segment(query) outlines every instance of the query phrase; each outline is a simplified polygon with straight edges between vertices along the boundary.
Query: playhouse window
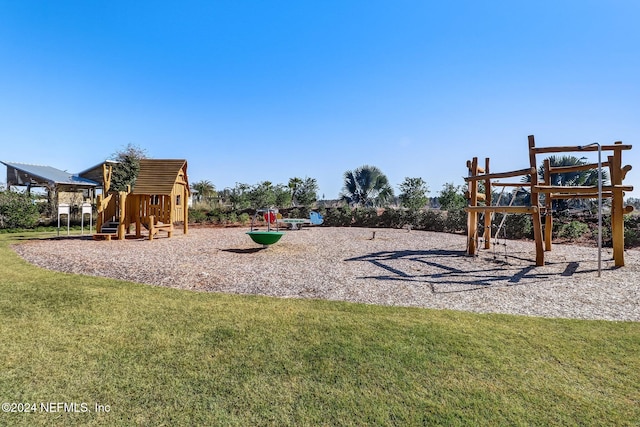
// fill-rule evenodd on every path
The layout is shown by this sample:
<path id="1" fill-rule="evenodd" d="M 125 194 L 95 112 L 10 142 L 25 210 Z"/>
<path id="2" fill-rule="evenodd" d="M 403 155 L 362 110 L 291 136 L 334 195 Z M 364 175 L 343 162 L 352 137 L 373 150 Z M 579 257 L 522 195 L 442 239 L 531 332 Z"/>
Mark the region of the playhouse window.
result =
<path id="1" fill-rule="evenodd" d="M 176 206 L 180 206 L 181 204 L 181 195 L 176 195 Z"/>
<path id="2" fill-rule="evenodd" d="M 159 205 L 160 203 L 160 197 L 157 195 L 151 195 L 151 198 L 150 203 L 153 205 Z"/>

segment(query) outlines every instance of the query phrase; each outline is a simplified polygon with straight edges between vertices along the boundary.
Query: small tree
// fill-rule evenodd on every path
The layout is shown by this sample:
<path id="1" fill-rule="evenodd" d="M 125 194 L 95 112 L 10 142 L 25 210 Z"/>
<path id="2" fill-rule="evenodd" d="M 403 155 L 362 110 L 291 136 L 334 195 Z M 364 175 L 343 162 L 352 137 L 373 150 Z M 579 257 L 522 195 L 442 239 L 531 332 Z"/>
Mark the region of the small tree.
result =
<path id="1" fill-rule="evenodd" d="M 421 178 L 413 178 L 405 177 L 404 181 L 399 187 L 401 192 L 399 196 L 401 206 L 405 207 L 411 212 L 415 212 L 423 208 L 427 203 L 429 199 L 428 196 L 429 190 L 425 181 Z"/>
<path id="2" fill-rule="evenodd" d="M 315 179 L 306 177 L 305 179 L 295 178 L 291 178 L 289 181 L 289 188 L 291 189 L 292 201 L 292 205 L 301 205 L 307 207 L 311 207 L 317 200 L 318 185 Z"/>
<path id="3" fill-rule="evenodd" d="M 282 208 L 288 207 L 292 205 L 290 188 L 282 184 L 279 184 L 272 188 L 273 195 L 274 193 L 275 206 Z"/>
<path id="4" fill-rule="evenodd" d="M 274 190 L 273 185 L 270 181 L 264 181 L 253 186 L 249 191 L 247 195 L 249 203 L 251 207 L 257 209 L 261 208 L 265 208 L 276 205 L 276 199 Z"/>
<path id="5" fill-rule="evenodd" d="M 148 157 L 147 156 L 146 151 L 139 147 L 129 143 L 125 148 L 112 154 L 112 157 L 119 163 L 114 166 L 111 182 L 111 190 L 120 191 L 126 191 L 128 185 L 133 187 L 134 184 L 140 169 L 140 160 Z"/>
<path id="6" fill-rule="evenodd" d="M 452 183 L 447 183 L 443 185 L 443 189 L 440 191 L 440 195 L 438 199 L 442 210 L 454 210 L 463 208 L 466 204 L 466 199 L 464 195 L 460 186 L 456 186 Z"/>
<path id="7" fill-rule="evenodd" d="M 236 183 L 235 187 L 230 189 L 228 188 L 222 191 L 226 201 L 231 204 L 233 210 L 248 208 L 250 204 L 249 199 L 249 191 L 251 188 L 248 184 L 240 183 Z"/>

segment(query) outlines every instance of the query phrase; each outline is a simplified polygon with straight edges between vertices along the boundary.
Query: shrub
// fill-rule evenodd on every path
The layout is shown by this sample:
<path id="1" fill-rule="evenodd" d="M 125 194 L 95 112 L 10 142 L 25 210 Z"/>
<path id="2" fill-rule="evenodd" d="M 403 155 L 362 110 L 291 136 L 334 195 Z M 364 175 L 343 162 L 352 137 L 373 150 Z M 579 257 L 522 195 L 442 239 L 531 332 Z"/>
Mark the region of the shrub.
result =
<path id="1" fill-rule="evenodd" d="M 531 215 L 521 214 L 516 214 L 514 215 L 508 215 L 505 221 L 504 227 L 508 238 L 515 239 L 529 238 L 533 238 L 533 223 Z"/>
<path id="2" fill-rule="evenodd" d="M 561 226 L 558 233 L 559 237 L 567 238 L 571 239 L 575 239 L 583 235 L 590 230 L 589 229 L 588 225 L 582 222 L 574 220 L 570 222 L 562 225 Z"/>
<path id="3" fill-rule="evenodd" d="M 203 211 L 199 209 L 189 209 L 189 219 L 191 222 L 198 223 L 202 223 L 206 221 L 207 219 L 207 214 Z"/>
<path id="4" fill-rule="evenodd" d="M 447 214 L 445 220 L 445 231 L 452 233 L 461 232 L 466 232 L 467 226 L 467 214 L 463 208 L 456 208 L 454 209 L 447 210 Z"/>
<path id="5" fill-rule="evenodd" d="M 300 209 L 296 208 L 289 210 L 288 218 L 301 218 L 301 213 Z"/>
<path id="6" fill-rule="evenodd" d="M 38 207 L 34 203 L 32 197 L 23 193 L 19 193 L 8 190 L 0 192 L 0 228 L 32 228 L 37 224 L 39 217 Z"/>
<path id="7" fill-rule="evenodd" d="M 351 226 L 352 222 L 352 209 L 347 205 L 345 205 L 340 208 L 334 208 L 328 209 L 325 218 L 324 225 L 329 226 Z"/>
<path id="8" fill-rule="evenodd" d="M 394 228 L 402 228 L 406 223 L 406 210 L 386 208 L 378 218 L 377 224 L 381 227 Z"/>
<path id="9" fill-rule="evenodd" d="M 354 209 L 353 214 L 353 221 L 355 226 L 368 227 L 375 227 L 378 221 L 378 217 L 376 208 L 369 207 L 361 208 Z"/>
<path id="10" fill-rule="evenodd" d="M 628 214 L 624 216 L 624 232 L 625 246 L 629 247 L 636 246 L 640 243 L 640 232 L 639 228 L 640 220 L 640 216 L 636 215 Z"/>
<path id="11" fill-rule="evenodd" d="M 236 224 L 238 221 L 238 217 L 236 213 L 237 212 L 230 212 L 228 216 L 228 220 L 230 224 Z"/>
<path id="12" fill-rule="evenodd" d="M 247 225 L 250 221 L 250 216 L 245 211 L 238 216 L 238 219 L 243 226 Z"/>
<path id="13" fill-rule="evenodd" d="M 443 212 L 436 210 L 427 210 L 420 213 L 419 218 L 419 223 L 418 227 L 422 229 L 430 231 L 441 232 L 445 231 L 445 218 Z"/>

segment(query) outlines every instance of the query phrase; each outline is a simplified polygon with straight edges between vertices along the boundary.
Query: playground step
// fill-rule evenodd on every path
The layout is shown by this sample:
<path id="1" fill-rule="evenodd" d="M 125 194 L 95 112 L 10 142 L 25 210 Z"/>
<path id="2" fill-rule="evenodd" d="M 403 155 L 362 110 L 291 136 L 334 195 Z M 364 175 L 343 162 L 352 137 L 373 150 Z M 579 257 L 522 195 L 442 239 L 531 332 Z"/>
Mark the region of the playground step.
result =
<path id="1" fill-rule="evenodd" d="M 101 233 L 105 233 L 116 234 L 118 230 L 119 223 L 117 222 L 108 222 L 102 226 L 100 231 Z"/>

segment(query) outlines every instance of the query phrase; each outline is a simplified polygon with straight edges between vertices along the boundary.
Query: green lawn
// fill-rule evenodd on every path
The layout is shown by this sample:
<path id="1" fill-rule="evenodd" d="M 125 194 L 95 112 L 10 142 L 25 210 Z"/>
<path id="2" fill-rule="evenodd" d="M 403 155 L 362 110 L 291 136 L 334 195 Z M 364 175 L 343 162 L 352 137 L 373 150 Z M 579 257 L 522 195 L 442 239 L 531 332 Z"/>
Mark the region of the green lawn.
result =
<path id="1" fill-rule="evenodd" d="M 592 425 L 640 425 L 640 323 L 543 319 L 504 315 L 482 315 L 450 311 L 383 307 L 334 302 L 219 295 L 166 289 L 113 280 L 53 273 L 26 264 L 7 247 L 21 235 L 0 235 L 0 401 L 36 404 L 37 413 L 0 413 L 0 425 L 14 426 L 63 425 L 241 425 Z M 49 403 L 78 403 L 74 413 Z M 97 402 L 110 412 L 95 412 Z"/>

